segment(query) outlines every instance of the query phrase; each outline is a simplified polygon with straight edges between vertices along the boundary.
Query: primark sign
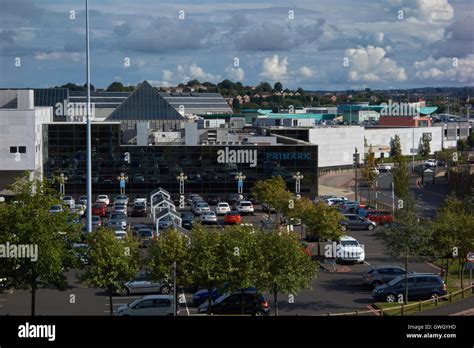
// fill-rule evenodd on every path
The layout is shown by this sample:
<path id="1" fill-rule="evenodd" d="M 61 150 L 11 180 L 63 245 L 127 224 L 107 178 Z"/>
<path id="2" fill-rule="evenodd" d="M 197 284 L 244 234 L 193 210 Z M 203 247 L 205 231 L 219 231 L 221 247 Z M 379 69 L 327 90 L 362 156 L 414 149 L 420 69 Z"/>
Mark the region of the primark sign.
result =
<path id="1" fill-rule="evenodd" d="M 220 164 L 247 164 L 251 167 L 257 167 L 257 149 L 230 149 L 229 147 L 225 147 L 225 149 L 217 150 L 217 162 Z M 298 152 L 295 151 L 291 152 L 267 152 L 265 155 L 265 161 L 280 161 L 303 160 L 311 160 L 311 154 L 308 152 Z"/>

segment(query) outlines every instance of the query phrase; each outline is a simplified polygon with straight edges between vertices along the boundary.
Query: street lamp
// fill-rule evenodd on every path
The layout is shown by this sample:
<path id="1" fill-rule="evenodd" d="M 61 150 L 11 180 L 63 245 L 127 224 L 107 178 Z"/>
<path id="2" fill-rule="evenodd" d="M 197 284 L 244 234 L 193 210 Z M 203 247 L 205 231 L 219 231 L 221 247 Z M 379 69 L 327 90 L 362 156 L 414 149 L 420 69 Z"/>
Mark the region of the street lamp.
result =
<path id="1" fill-rule="evenodd" d="M 184 186 L 186 179 L 187 181 L 187 177 L 182 171 L 176 178 L 179 182 L 180 203 L 180 208 L 184 208 L 185 203 L 184 190 Z"/>
<path id="2" fill-rule="evenodd" d="M 59 177 L 60 190 L 60 194 L 63 195 L 65 195 L 65 183 L 67 183 L 68 179 L 64 174 L 65 173 L 61 173 Z"/>
<path id="3" fill-rule="evenodd" d="M 121 173 L 117 178 L 117 179 L 119 182 L 120 190 L 120 194 L 125 194 L 125 185 L 128 180 L 128 176 L 127 176 L 123 173 Z"/>
<path id="4" fill-rule="evenodd" d="M 241 172 L 239 172 L 235 177 L 235 178 L 238 182 L 238 188 L 237 193 L 242 194 L 243 192 L 243 182 L 246 178 L 246 176 Z"/>
<path id="5" fill-rule="evenodd" d="M 292 178 L 296 180 L 295 189 L 295 193 L 298 195 L 300 192 L 301 181 L 304 177 L 298 170 Z"/>

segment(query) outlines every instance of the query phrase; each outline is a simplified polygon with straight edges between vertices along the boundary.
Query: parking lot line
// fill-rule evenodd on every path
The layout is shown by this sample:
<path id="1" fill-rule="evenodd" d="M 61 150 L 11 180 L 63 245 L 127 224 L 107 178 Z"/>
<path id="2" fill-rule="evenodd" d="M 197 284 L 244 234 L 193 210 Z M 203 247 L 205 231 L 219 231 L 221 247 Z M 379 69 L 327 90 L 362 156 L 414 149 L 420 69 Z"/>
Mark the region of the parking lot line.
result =
<path id="1" fill-rule="evenodd" d="M 113 306 L 127 305 L 129 303 L 113 303 Z M 106 303 L 105 306 L 110 306 L 110 304 L 108 303 Z"/>
<path id="2" fill-rule="evenodd" d="M 189 309 L 187 305 L 187 301 L 186 296 L 183 290 L 182 294 L 184 298 L 185 301 L 184 302 L 186 310 L 188 317 L 190 314 Z"/>
<path id="3" fill-rule="evenodd" d="M 366 261 L 364 261 L 364 265 L 365 264 L 370 266 L 370 263 Z"/>

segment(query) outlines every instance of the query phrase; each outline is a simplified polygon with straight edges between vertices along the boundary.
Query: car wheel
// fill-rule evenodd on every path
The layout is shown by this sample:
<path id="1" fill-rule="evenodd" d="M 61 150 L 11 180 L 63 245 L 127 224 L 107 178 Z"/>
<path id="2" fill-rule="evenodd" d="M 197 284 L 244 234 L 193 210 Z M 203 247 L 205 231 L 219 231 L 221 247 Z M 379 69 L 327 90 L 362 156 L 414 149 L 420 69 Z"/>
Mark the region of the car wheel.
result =
<path id="1" fill-rule="evenodd" d="M 162 285 L 160 288 L 160 293 L 163 294 L 169 294 L 170 292 L 170 287 L 166 285 Z"/>
<path id="2" fill-rule="evenodd" d="M 260 310 L 255 312 L 255 316 L 266 316 L 266 313 Z"/>
<path id="3" fill-rule="evenodd" d="M 347 226 L 345 225 L 341 225 L 341 231 L 345 232 L 346 230 L 347 232 Z"/>
<path id="4" fill-rule="evenodd" d="M 374 229 L 374 225 L 370 224 L 369 224 L 367 228 L 368 228 L 369 231 L 372 231 Z"/>
<path id="5" fill-rule="evenodd" d="M 388 302 L 392 303 L 396 301 L 396 298 L 394 294 L 390 294 L 386 296 L 386 302 Z"/>
<path id="6" fill-rule="evenodd" d="M 126 287 L 121 291 L 121 295 L 124 296 L 130 296 L 131 294 L 131 292 L 129 288 L 127 287 Z"/>
<path id="7" fill-rule="evenodd" d="M 430 297 L 432 300 L 436 301 L 439 297 L 439 293 L 433 292 Z"/>

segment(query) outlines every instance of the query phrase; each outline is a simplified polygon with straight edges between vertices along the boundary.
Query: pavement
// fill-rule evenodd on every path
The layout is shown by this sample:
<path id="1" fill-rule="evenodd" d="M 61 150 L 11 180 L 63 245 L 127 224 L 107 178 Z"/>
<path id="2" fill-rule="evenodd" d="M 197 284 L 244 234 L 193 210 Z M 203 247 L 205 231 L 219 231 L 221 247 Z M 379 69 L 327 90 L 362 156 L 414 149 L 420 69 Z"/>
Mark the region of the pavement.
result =
<path id="1" fill-rule="evenodd" d="M 429 310 L 416 314 L 420 316 L 437 316 L 460 315 L 465 315 L 474 316 L 474 296 L 467 297 L 468 298 L 454 302 L 450 304 L 445 305 Z"/>

